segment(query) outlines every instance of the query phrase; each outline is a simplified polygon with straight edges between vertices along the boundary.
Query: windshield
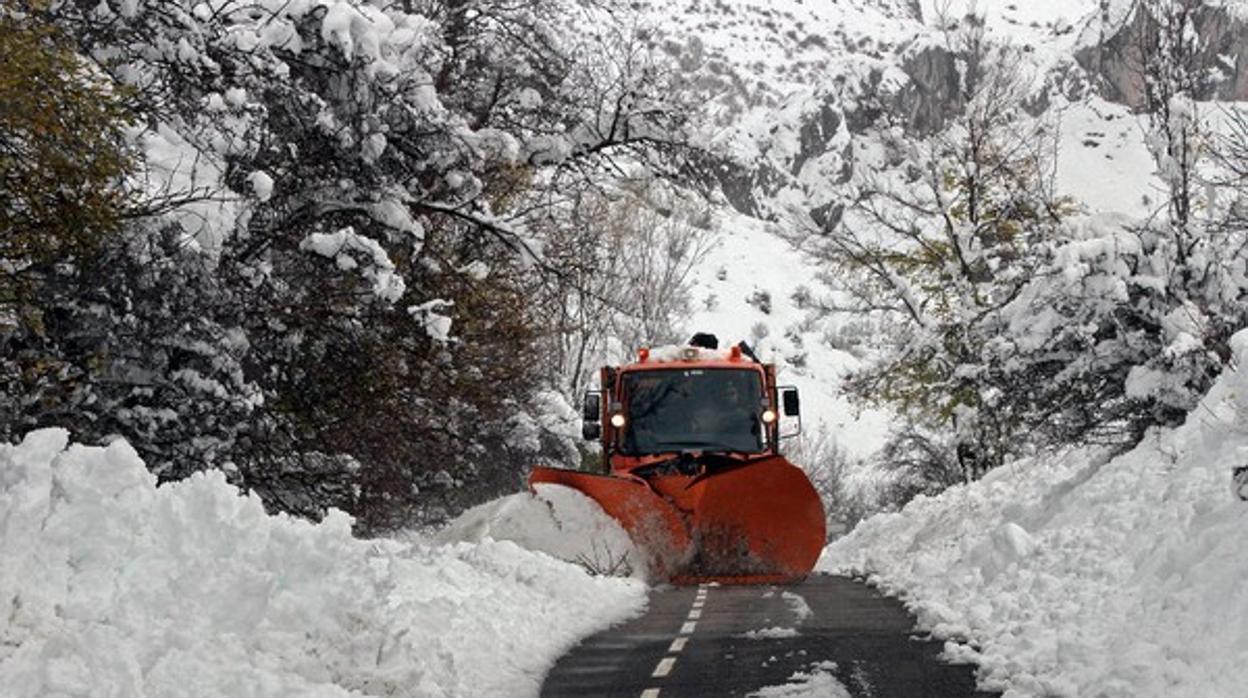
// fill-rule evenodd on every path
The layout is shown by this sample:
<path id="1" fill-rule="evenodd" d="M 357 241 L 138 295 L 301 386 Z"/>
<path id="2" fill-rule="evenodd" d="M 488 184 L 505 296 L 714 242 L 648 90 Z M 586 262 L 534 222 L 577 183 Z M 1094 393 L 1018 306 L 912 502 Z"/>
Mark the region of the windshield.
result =
<path id="1" fill-rule="evenodd" d="M 628 372 L 622 376 L 622 398 L 627 406 L 627 419 L 622 448 L 623 453 L 634 455 L 688 451 L 726 451 L 756 453 L 764 450 L 763 431 L 760 416 L 763 400 L 761 375 L 755 370 L 719 369 L 682 369 Z"/>

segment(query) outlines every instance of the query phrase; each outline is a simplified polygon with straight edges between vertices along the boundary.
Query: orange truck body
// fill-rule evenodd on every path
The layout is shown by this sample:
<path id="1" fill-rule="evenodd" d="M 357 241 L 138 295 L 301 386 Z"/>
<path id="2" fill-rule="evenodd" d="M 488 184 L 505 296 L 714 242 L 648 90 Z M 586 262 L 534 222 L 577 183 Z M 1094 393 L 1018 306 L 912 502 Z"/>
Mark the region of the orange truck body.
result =
<path id="1" fill-rule="evenodd" d="M 710 354 L 688 348 L 674 361 L 653 361 L 644 349 L 637 363 L 601 369 L 596 419 L 586 426 L 588 435 L 598 431 L 603 450 L 604 472 L 594 473 L 538 466 L 530 474 L 530 484 L 556 484 L 571 487 L 589 496 L 622 525 L 638 547 L 646 553 L 651 576 L 677 583 L 784 583 L 798 581 L 811 572 L 826 542 L 825 515 L 821 500 L 804 472 L 780 455 L 780 397 L 774 365 L 744 359 L 738 349 Z M 627 375 L 651 372 L 670 372 L 664 376 L 713 375 L 707 372 L 731 370 L 739 381 L 747 370 L 758 376 L 760 401 L 753 433 L 758 439 L 758 447 L 655 450 L 631 452 L 625 447 L 627 432 L 632 427 Z M 586 418 L 593 404 L 587 401 Z"/>

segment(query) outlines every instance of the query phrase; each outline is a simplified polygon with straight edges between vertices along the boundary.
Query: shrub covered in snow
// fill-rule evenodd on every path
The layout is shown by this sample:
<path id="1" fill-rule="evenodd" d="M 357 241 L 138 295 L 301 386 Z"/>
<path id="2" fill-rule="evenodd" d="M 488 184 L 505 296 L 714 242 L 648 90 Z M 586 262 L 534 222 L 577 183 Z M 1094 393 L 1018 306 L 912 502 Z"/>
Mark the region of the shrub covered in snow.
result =
<path id="1" fill-rule="evenodd" d="M 101 199 L 117 190 L 135 209 L 107 211 L 120 229 L 102 250 L 52 245 L 48 254 L 9 241 L 50 238 L 33 222 L 6 216 L 0 234 L 0 272 L 40 275 L 39 292 L 0 292 L 0 439 L 13 440 L 33 428 L 57 423 L 93 444 L 124 435 L 165 480 L 229 463 L 232 478 L 259 493 L 269 507 L 317 517 L 331 506 L 347 507 L 369 529 L 393 528 L 420 514 L 436 517 L 519 486 L 522 467 L 537 460 L 575 460 L 562 432 L 548 428 L 541 341 L 565 328 L 533 303 L 558 270 L 540 256 L 543 228 L 566 214 L 565 192 L 603 187 L 618 176 L 617 160 L 674 173 L 686 139 L 684 93 L 666 88 L 665 59 L 636 39 L 642 30 L 623 14 L 580 2 L 391 3 L 378 0 L 37 2 L 19 0 L 0 9 L 6 31 L 3 61 L 56 59 L 81 69 L 82 89 L 98 93 L 100 146 L 122 139 L 114 166 L 99 168 Z M 76 101 L 30 94 L 37 80 L 5 84 L 6 103 L 31 103 L 81 130 Z M 40 196 L 59 197 L 73 183 L 47 166 Z M 521 447 L 508 439 L 525 420 L 544 432 Z M 21 52 L 13 36 L 57 36 Z M 73 133 L 53 153 L 75 162 Z M 96 196 L 81 181 L 74 196 Z M 570 226 L 582 239 L 595 231 Z"/>

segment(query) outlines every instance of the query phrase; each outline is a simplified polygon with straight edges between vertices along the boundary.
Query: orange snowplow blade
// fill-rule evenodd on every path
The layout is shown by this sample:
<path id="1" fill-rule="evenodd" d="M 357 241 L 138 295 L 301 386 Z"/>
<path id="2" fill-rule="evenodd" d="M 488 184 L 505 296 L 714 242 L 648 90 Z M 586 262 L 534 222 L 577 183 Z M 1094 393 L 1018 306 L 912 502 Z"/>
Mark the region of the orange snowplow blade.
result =
<path id="1" fill-rule="evenodd" d="M 655 576 L 666 578 L 682 567 L 691 553 L 691 542 L 685 522 L 679 512 L 669 503 L 654 493 L 644 480 L 637 478 L 609 476 L 540 466 L 534 468 L 529 479 L 530 486 L 542 483 L 563 485 L 577 490 L 595 500 L 605 512 L 621 524 L 635 544 L 649 555 L 649 568 Z"/>
<path id="2" fill-rule="evenodd" d="M 736 583 L 767 583 L 797 581 L 812 571 L 826 542 L 825 514 L 820 498 L 804 472 L 781 457 L 776 456 L 713 472 L 696 480 L 690 487 L 697 502 L 691 514 L 695 554 L 688 567 L 673 580 L 678 582 L 713 581 Z"/>
<path id="3" fill-rule="evenodd" d="M 826 541 L 824 510 L 818 495 L 803 472 L 779 456 L 721 466 L 699 476 L 673 475 L 657 476 L 651 483 L 637 477 L 602 475 L 543 467 L 534 468 L 529 484 L 552 483 L 572 487 L 592 498 L 626 529 L 635 543 L 650 553 L 652 574 L 680 583 L 715 581 L 730 583 L 766 583 L 794 581 L 805 577 L 813 568 Z"/>

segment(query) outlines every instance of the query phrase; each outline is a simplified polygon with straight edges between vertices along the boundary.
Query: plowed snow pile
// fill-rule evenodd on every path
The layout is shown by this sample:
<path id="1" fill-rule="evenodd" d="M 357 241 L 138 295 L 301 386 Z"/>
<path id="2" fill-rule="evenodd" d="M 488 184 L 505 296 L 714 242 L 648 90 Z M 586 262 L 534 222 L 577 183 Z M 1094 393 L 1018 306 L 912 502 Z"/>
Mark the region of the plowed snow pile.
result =
<path id="1" fill-rule="evenodd" d="M 644 559 L 622 527 L 605 513 L 598 504 L 580 492 L 560 485 L 537 484 L 536 494 L 520 493 L 504 497 L 468 510 L 436 535 L 434 540 L 439 543 L 480 542 L 488 540 L 511 541 L 526 549 L 543 552 L 562 560 L 575 563 L 599 572 L 645 579 L 647 572 Z"/>
<path id="2" fill-rule="evenodd" d="M 337 696 L 360 695 L 445 696 L 520 696 L 536 694 L 542 676 L 563 650 L 585 635 L 638 612 L 644 602 L 644 585 L 632 580 L 591 577 L 580 568 L 502 540 L 438 545 L 431 542 L 364 541 L 352 538 L 347 516 L 334 512 L 320 525 L 265 513 L 257 498 L 241 495 L 216 472 L 158 488 L 131 447 L 120 441 L 107 448 L 68 447 L 63 430 L 31 433 L 20 446 L 0 445 L 0 693 L 7 698 L 31 696 Z"/>
<path id="3" fill-rule="evenodd" d="M 1132 452 L 1111 460 L 1083 450 L 1054 461 L 1023 462 L 997 471 L 980 482 L 916 500 L 899 513 L 874 517 L 828 548 L 820 565 L 825 570 L 870 575 L 873 582 L 906 598 L 924 626 L 942 637 L 969 640 L 981 649 L 948 644 L 950 654 L 982 664 L 981 684 L 1013 696 L 1243 696 L 1248 679 L 1248 506 L 1230 494 L 1230 467 L 1248 464 L 1248 371 L 1227 372 L 1181 428 L 1151 435 Z M 1248 332 L 1240 332 L 1233 341 L 1239 367 L 1248 365 Z"/>

